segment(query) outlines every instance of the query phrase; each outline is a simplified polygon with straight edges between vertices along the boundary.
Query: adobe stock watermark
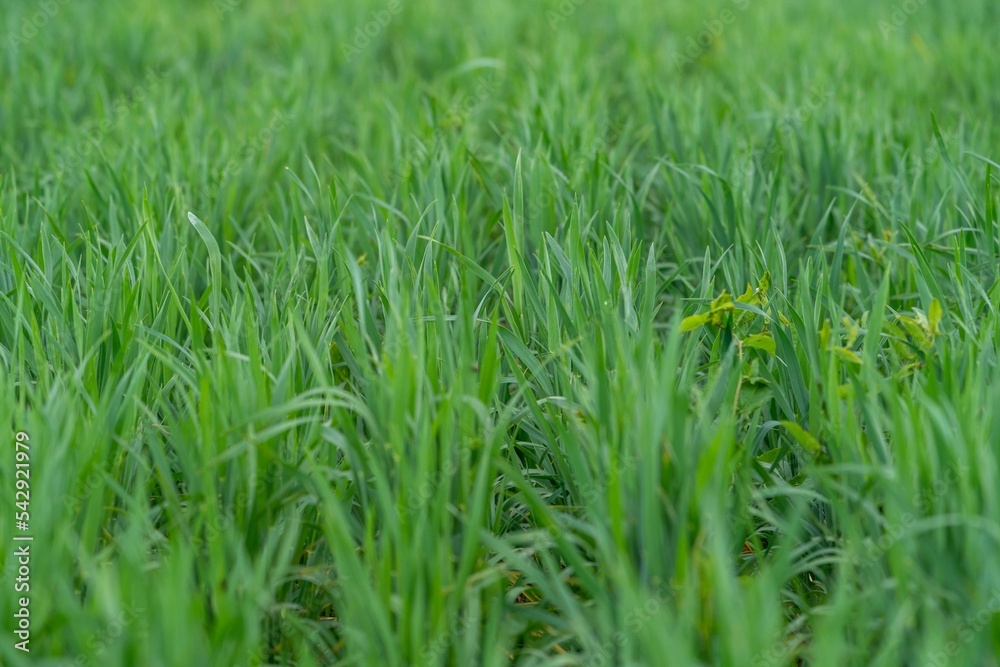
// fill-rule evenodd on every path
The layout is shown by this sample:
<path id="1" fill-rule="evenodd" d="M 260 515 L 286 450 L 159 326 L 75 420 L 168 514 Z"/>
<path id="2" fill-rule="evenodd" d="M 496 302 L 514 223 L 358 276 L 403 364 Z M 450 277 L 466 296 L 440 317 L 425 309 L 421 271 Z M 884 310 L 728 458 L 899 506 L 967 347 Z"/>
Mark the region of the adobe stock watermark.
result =
<path id="1" fill-rule="evenodd" d="M 266 149 L 278 134 L 288 127 L 295 118 L 295 114 L 279 110 L 273 112 L 267 125 L 253 136 L 241 142 L 235 157 L 230 158 L 221 169 L 217 180 L 212 191 L 202 190 L 201 194 L 206 197 L 217 192 L 230 180 L 238 175 Z"/>
<path id="2" fill-rule="evenodd" d="M 243 4 L 245 0 L 216 0 L 213 4 L 216 12 L 220 17 L 224 17 L 225 15 L 234 11 Z"/>
<path id="3" fill-rule="evenodd" d="M 481 75 L 470 92 L 448 110 L 443 121 L 435 129 L 429 141 L 425 143 L 414 133 L 410 137 L 416 147 L 415 151 L 388 173 L 390 188 L 409 178 L 417 168 L 422 166 L 431 158 L 433 147 L 447 135 L 448 128 L 460 126 L 470 118 L 477 107 L 492 97 L 498 89 L 502 80 L 498 69 L 494 68 L 489 75 Z"/>
<path id="4" fill-rule="evenodd" d="M 423 664 L 430 665 L 435 664 L 439 664 L 449 648 L 457 643 L 473 626 L 473 624 L 468 615 L 462 615 L 456 624 L 450 628 L 446 633 L 437 637 L 423 648 Z"/>
<path id="5" fill-rule="evenodd" d="M 432 472 L 430 476 L 410 491 L 401 513 L 400 520 L 424 509 L 431 501 L 436 492 L 444 485 L 449 484 L 453 478 L 459 471 L 459 465 L 455 459 L 451 459 L 438 469 Z"/>
<path id="6" fill-rule="evenodd" d="M 911 17 L 927 4 L 927 0 L 905 0 L 901 3 L 894 5 L 888 18 L 879 19 L 878 27 L 884 39 L 888 39 L 891 35 L 900 30 Z"/>
<path id="7" fill-rule="evenodd" d="M 281 482 L 283 478 L 282 472 L 290 466 L 277 458 L 271 458 L 266 467 L 261 470 L 254 471 L 249 478 L 253 482 L 252 486 L 256 489 L 268 489 L 272 488 Z M 239 491 L 234 499 L 234 507 L 249 508 L 255 499 L 254 497 L 250 496 L 248 490 L 251 484 L 248 484 L 246 489 Z"/>
<path id="8" fill-rule="evenodd" d="M 991 622 L 994 616 L 1000 612 L 1000 589 L 994 588 L 990 591 L 991 597 L 979 611 L 964 618 L 958 625 L 954 632 L 953 638 L 946 643 L 942 650 L 927 656 L 929 662 L 923 663 L 937 667 L 946 667 L 951 659 L 959 655 L 963 646 L 973 641 Z M 772 667 L 787 664 L 806 640 L 804 635 L 798 634 L 793 636 L 777 640 L 772 647 L 755 655 L 751 663 L 751 667 Z"/>
<path id="9" fill-rule="evenodd" d="M 548 21 L 550 27 L 553 31 L 562 23 L 569 19 L 586 0 L 562 0 L 556 10 L 548 10 L 545 15 Z"/>
<path id="10" fill-rule="evenodd" d="M 617 652 L 624 646 L 628 636 L 636 636 L 646 628 L 676 595 L 680 588 L 672 581 L 667 584 L 657 585 L 643 602 L 631 608 L 623 617 L 624 627 L 614 632 L 609 639 L 602 642 L 591 642 L 590 652 L 582 664 L 591 667 L 603 667 L 616 664 L 615 659 Z M 467 615 L 462 615 L 450 629 L 423 647 L 422 664 L 439 664 L 450 648 L 458 643 L 467 632 L 476 625 Z"/>
<path id="11" fill-rule="evenodd" d="M 672 599 L 676 597 L 679 587 L 673 580 L 666 584 L 661 584 L 654 589 L 652 595 L 646 598 L 642 603 L 631 608 L 624 617 L 626 628 L 615 631 L 609 639 L 597 645 L 593 652 L 583 664 L 589 667 L 602 667 L 620 664 L 618 654 L 625 645 L 627 638 L 637 636 L 656 618 Z"/>
<path id="12" fill-rule="evenodd" d="M 72 663 L 73 667 L 95 667 L 105 663 L 100 657 L 141 617 L 146 608 L 138 608 L 133 604 L 125 606 L 114 619 L 98 632 L 88 638 L 87 643 L 88 653 L 82 653 L 77 655 Z"/>
<path id="13" fill-rule="evenodd" d="M 732 0 L 733 8 L 722 9 L 715 18 L 704 21 L 701 29 L 694 37 L 689 37 L 683 45 L 683 50 L 673 54 L 671 59 L 673 66 L 680 70 L 691 66 L 708 51 L 725 30 L 737 20 L 738 14 L 746 10 L 751 4 L 752 0 Z"/>
<path id="14" fill-rule="evenodd" d="M 101 122 L 93 121 L 85 125 L 83 131 L 84 137 L 62 151 L 56 161 L 56 176 L 60 177 L 71 169 L 79 169 L 86 163 L 111 131 L 125 119 L 137 107 L 146 101 L 150 94 L 158 88 L 167 74 L 167 70 L 157 70 L 149 67 L 143 81 L 119 96 L 111 104 L 109 113 Z"/>
<path id="15" fill-rule="evenodd" d="M 904 512 L 897 522 L 886 525 L 877 540 L 870 537 L 866 538 L 863 543 L 866 550 L 866 555 L 854 554 L 852 562 L 855 566 L 862 567 L 873 566 L 878 563 L 880 558 L 905 536 L 912 525 L 933 506 L 934 502 L 946 496 L 950 489 L 956 485 L 968 470 L 966 465 L 958 469 L 954 468 L 949 469 L 941 479 L 935 481 L 929 489 L 915 494 L 912 500 L 916 514 L 912 512 Z"/>
<path id="16" fill-rule="evenodd" d="M 23 19 L 18 32 L 8 32 L 6 41 L 13 47 L 24 45 L 40 33 L 59 12 L 62 7 L 69 4 L 70 0 L 39 0 L 36 4 L 39 9 Z"/>
<path id="17" fill-rule="evenodd" d="M 398 511 L 398 520 L 402 522 L 427 508 L 442 486 L 450 484 L 455 475 L 460 471 L 460 461 L 453 459 L 446 462 L 437 469 L 433 471 L 422 481 L 412 486 L 405 495 L 405 500 L 402 506 Z M 334 558 L 331 553 L 326 553 L 326 559 L 327 563 L 334 563 Z M 464 463 L 469 463 L 468 458 Z"/>
<path id="18" fill-rule="evenodd" d="M 500 69 L 492 68 L 489 76 L 485 75 L 479 76 L 470 92 L 463 96 L 459 102 L 451 107 L 445 118 L 445 124 L 455 126 L 463 124 L 472 114 L 476 108 L 495 94 L 501 82 Z"/>
<path id="19" fill-rule="evenodd" d="M 62 498 L 65 509 L 69 515 L 74 516 L 81 512 L 83 504 L 90 496 L 94 491 L 103 486 L 103 479 L 96 468 L 86 477 L 82 490 L 69 494 L 64 494 Z"/>
<path id="20" fill-rule="evenodd" d="M 770 647 L 755 654 L 751 662 L 751 667 L 773 667 L 788 664 L 789 660 L 807 640 L 806 635 L 800 633 L 776 638 Z"/>
<path id="21" fill-rule="evenodd" d="M 240 663 L 241 667 L 244 665 L 247 667 L 258 667 L 275 664 L 270 659 L 273 653 L 270 646 L 265 647 L 259 646 L 248 651 L 246 655 L 247 659 L 245 663 Z M 278 617 L 272 617 L 277 626 L 278 634 L 283 637 L 290 631 L 283 615 Z M 335 664 L 333 662 L 320 662 L 321 665 Z M 333 653 L 329 649 L 323 654 Z"/>
<path id="22" fill-rule="evenodd" d="M 996 614 L 1000 612 L 1000 589 L 994 587 L 991 591 L 991 598 L 987 601 L 985 606 L 975 613 L 968 616 L 961 622 L 955 632 L 955 637 L 944 646 L 942 651 L 935 652 L 928 656 L 928 664 L 934 667 L 946 667 L 949 663 L 951 658 L 957 657 L 960 653 L 963 646 L 973 641 L 983 630 L 987 628 Z"/>
<path id="23" fill-rule="evenodd" d="M 870 537 L 863 541 L 868 552 L 863 556 L 855 553 L 850 561 L 855 567 L 867 567 L 876 565 L 882 555 L 890 549 L 906 535 L 907 530 L 918 518 L 911 512 L 904 512 L 898 521 L 886 526 L 882 534 L 877 540 Z M 752 667 L 774 667 L 781 664 L 786 664 L 805 641 L 805 636 L 801 634 L 793 634 L 788 636 L 776 637 L 770 647 L 755 654 L 751 662 Z M 935 482 L 927 489 L 913 494 L 912 503 L 916 512 L 922 515 L 932 508 L 934 502 L 946 496 L 950 489 L 961 480 L 961 475 L 968 471 L 968 466 L 950 468 L 943 477 Z M 966 641 L 970 641 L 975 635 L 963 632 Z M 996 610 L 1000 610 L 1000 597 L 996 601 L 997 606 Z"/>
<path id="24" fill-rule="evenodd" d="M 589 661 L 582 663 L 594 667 L 602 667 L 614 664 L 613 660 L 619 647 L 623 646 L 627 636 L 626 632 L 633 636 L 639 634 L 646 625 L 657 615 L 669 600 L 675 598 L 680 587 L 672 580 L 667 583 L 655 580 L 652 594 L 643 603 L 630 609 L 623 618 L 626 627 L 613 633 L 609 639 L 602 643 L 595 643 Z M 423 650 L 423 664 L 437 664 L 441 662 L 449 648 L 458 643 L 473 625 L 466 616 L 462 616 L 455 625 L 426 645 Z M 579 496 L 595 502 L 607 489 L 607 481 L 596 480 L 579 486 Z M 539 548 L 547 548 L 553 544 L 561 528 L 560 526 L 549 526 L 536 531 L 543 543 Z M 638 457 L 625 458 L 619 474 L 635 469 L 638 464 Z M 418 498 L 424 499 L 429 494 L 419 494 Z M 552 541 L 546 544 L 545 539 Z"/>
<path id="25" fill-rule="evenodd" d="M 598 474 L 593 477 L 591 481 L 578 485 L 578 489 L 579 501 L 585 506 L 588 504 L 595 504 L 606 496 L 610 484 L 610 480 L 608 476 Z M 621 463 L 616 470 L 616 474 L 619 478 L 636 470 L 639 463 L 640 457 L 636 456 L 629 456 L 622 459 Z"/>
<path id="26" fill-rule="evenodd" d="M 815 86 L 811 86 L 807 100 L 787 113 L 779 120 L 765 145 L 751 151 L 746 155 L 745 164 L 745 170 L 747 174 L 752 173 L 758 164 L 777 152 L 781 144 L 782 138 L 790 136 L 793 132 L 801 127 L 833 98 L 834 93 L 833 89 L 822 90 Z"/>
<path id="27" fill-rule="evenodd" d="M 203 523 L 204 535 L 194 535 L 191 544 L 198 549 L 221 537 L 227 531 L 236 526 L 236 509 L 249 509 L 257 497 L 249 495 L 249 485 L 244 489 L 240 490 L 235 496 L 231 505 L 224 505 L 220 497 L 219 502 L 220 510 L 211 521 Z M 254 488 L 259 489 L 271 489 L 282 481 L 282 472 L 286 466 L 278 458 L 272 458 L 266 468 L 261 471 L 255 471 L 251 476 Z"/>
<path id="28" fill-rule="evenodd" d="M 919 155 L 907 161 L 906 173 L 916 178 L 920 176 L 931 166 L 938 163 L 942 157 L 943 153 L 939 144 L 936 140 L 932 140 L 929 144 Z M 955 136 L 951 135 L 947 137 L 947 141 L 955 140 Z"/>
<path id="29" fill-rule="evenodd" d="M 607 121 L 598 134 L 571 162 L 567 173 L 571 176 L 579 170 L 584 168 L 594 160 L 602 152 L 606 152 L 622 135 L 624 124 L 614 121 Z M 554 182 L 546 182 L 540 193 L 529 198 L 527 214 L 529 219 L 534 220 L 539 218 L 545 206 L 555 201 L 559 196 L 559 189 Z"/>
<path id="30" fill-rule="evenodd" d="M 352 61 L 365 50 L 380 33 L 392 22 L 393 18 L 402 12 L 403 7 L 401 0 L 390 0 L 384 9 L 371 11 L 371 20 L 355 29 L 351 44 L 342 44 L 342 51 L 348 63 Z"/>
<path id="31" fill-rule="evenodd" d="M 937 140 L 932 140 L 923 151 L 917 154 L 907 155 L 905 161 L 902 174 L 893 180 L 891 187 L 879 187 L 877 192 L 865 178 L 860 179 L 866 195 L 880 199 L 872 203 L 881 208 L 883 201 L 889 202 L 893 201 L 902 194 L 910 182 L 920 178 L 939 162 L 944 154 Z M 952 133 L 942 139 L 946 144 L 957 140 L 957 135 Z M 887 215 L 888 211 L 881 209 Z"/>

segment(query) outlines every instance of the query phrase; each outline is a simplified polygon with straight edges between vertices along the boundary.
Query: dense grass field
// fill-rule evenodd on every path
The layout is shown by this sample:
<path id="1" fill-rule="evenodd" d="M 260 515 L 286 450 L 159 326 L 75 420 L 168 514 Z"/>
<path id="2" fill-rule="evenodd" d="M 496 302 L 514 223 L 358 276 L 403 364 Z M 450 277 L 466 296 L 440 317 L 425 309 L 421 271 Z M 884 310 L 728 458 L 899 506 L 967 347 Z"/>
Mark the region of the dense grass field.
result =
<path id="1" fill-rule="evenodd" d="M 0 665 L 66 666 L 570 666 L 996 665 L 1000 646 L 1000 150 L 1000 5 L 995 0 L 868 2 L 860 0 L 546 1 L 358 0 L 353 2 L 4 0 L 0 18 Z"/>

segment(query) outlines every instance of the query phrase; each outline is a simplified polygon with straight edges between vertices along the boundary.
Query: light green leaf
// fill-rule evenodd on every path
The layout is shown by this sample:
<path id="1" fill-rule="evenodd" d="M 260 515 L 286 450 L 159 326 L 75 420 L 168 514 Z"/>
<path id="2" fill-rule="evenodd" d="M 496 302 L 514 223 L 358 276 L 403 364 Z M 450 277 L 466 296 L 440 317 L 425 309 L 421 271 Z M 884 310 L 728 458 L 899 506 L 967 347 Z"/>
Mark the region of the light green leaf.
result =
<path id="1" fill-rule="evenodd" d="M 929 347 L 930 342 L 928 339 L 926 321 L 920 321 L 924 318 L 913 318 L 902 316 L 897 319 L 898 321 L 912 338 L 923 348 Z"/>
<path id="2" fill-rule="evenodd" d="M 785 427 L 786 429 L 804 449 L 813 454 L 818 454 L 821 450 L 821 445 L 817 439 L 798 424 L 791 421 L 780 421 L 781 425 Z"/>
<path id="3" fill-rule="evenodd" d="M 712 301 L 710 309 L 711 321 L 718 326 L 722 326 L 725 320 L 724 319 L 725 314 L 735 310 L 735 305 L 731 296 L 724 290 L 716 299 Z"/>
<path id="4" fill-rule="evenodd" d="M 759 305 L 760 301 L 751 285 L 747 284 L 746 290 L 741 296 L 736 299 L 737 302 L 741 303 Z"/>
<path id="5" fill-rule="evenodd" d="M 735 306 L 732 298 L 725 289 L 716 299 L 711 302 L 710 312 L 713 314 L 726 312 L 734 310 Z"/>
<path id="6" fill-rule="evenodd" d="M 757 461 L 761 463 L 772 464 L 776 461 L 783 448 L 782 447 L 778 447 L 764 452 L 757 456 Z"/>
<path id="7" fill-rule="evenodd" d="M 842 360 L 848 363 L 860 366 L 862 365 L 862 359 L 858 354 L 846 347 L 838 346 L 833 348 L 833 352 Z"/>
<path id="8" fill-rule="evenodd" d="M 845 344 L 846 349 L 852 347 L 860 333 L 860 328 L 850 317 L 846 316 L 842 320 L 842 324 L 847 331 L 847 340 Z"/>
<path id="9" fill-rule="evenodd" d="M 766 303 L 766 295 L 770 288 L 771 284 L 771 278 L 769 270 L 766 270 L 759 282 L 758 287 L 758 291 L 762 300 Z"/>
<path id="10" fill-rule="evenodd" d="M 776 345 L 774 340 L 769 334 L 756 334 L 748 337 L 743 340 L 743 345 L 749 347 L 762 350 L 772 355 L 776 354 Z"/>
<path id="11" fill-rule="evenodd" d="M 681 323 L 681 332 L 687 332 L 697 329 L 706 324 L 711 320 L 711 315 L 709 312 L 704 314 L 699 314 L 690 316 L 683 319 Z"/>
<path id="12" fill-rule="evenodd" d="M 928 313 L 928 325 L 930 336 L 935 338 L 939 333 L 939 327 L 943 314 L 943 310 L 939 301 L 936 298 L 932 300 Z"/>

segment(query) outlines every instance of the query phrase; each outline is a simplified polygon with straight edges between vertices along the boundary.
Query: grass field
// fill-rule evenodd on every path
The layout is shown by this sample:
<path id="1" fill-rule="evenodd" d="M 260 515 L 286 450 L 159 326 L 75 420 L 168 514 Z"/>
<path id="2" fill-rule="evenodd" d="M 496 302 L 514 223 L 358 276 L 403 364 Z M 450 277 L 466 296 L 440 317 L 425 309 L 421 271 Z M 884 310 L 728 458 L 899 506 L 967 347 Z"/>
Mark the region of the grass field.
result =
<path id="1" fill-rule="evenodd" d="M 0 26 L 0 664 L 63 666 L 544 666 L 831 665 L 995 666 L 1000 649 L 1000 133 L 1000 4 L 994 1 L 785 0 L 488 2 L 371 0 L 349 2 L 5 0 Z"/>

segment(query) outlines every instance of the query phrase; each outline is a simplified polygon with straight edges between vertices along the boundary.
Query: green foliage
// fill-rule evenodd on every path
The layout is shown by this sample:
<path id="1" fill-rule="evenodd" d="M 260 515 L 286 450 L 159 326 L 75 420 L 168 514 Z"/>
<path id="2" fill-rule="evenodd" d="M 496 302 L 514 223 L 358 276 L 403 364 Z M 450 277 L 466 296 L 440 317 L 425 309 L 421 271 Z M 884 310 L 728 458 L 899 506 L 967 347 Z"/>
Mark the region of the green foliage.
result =
<path id="1" fill-rule="evenodd" d="M 997 2 L 921 3 L 914 12 L 862 1 L 756 2 L 349 2 L 237 0 L 110 3 L 9 0 L 0 19 L 0 413 L 8 446 L 0 455 L 0 665 L 443 665 L 988 665 L 1000 651 L 1000 238 Z M 31 436 L 31 654 L 14 648 L 17 567 L 14 433 Z"/>

